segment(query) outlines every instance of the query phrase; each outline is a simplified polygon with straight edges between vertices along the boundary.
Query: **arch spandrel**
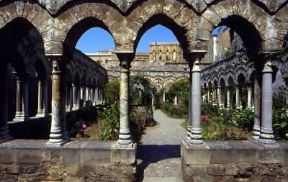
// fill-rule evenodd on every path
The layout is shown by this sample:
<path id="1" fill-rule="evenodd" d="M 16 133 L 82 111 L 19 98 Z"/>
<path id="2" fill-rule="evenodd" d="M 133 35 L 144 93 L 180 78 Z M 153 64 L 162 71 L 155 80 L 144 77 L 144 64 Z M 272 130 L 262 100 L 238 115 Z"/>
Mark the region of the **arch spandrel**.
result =
<path id="1" fill-rule="evenodd" d="M 197 30 L 197 35 L 196 39 L 198 42 L 202 42 L 203 49 L 208 48 L 208 42 L 210 34 L 207 33 L 212 31 L 213 29 L 220 25 L 226 19 L 232 16 L 236 16 L 240 18 L 248 24 L 252 25 L 255 30 L 256 30 L 256 34 L 259 34 L 260 41 L 264 41 L 261 43 L 263 44 L 262 51 L 267 52 L 268 51 L 279 49 L 280 45 L 276 43 L 268 45 L 265 41 L 274 40 L 278 40 L 271 37 L 267 38 L 268 33 L 267 26 L 268 23 L 267 18 L 271 16 L 263 9 L 250 0 L 241 0 L 231 1 L 225 0 L 227 1 L 220 1 L 216 4 L 211 6 L 205 10 L 201 16 L 199 26 Z M 242 39 L 245 39 L 245 36 L 242 36 Z M 236 26 L 241 27 L 239 24 Z"/>
<path id="2" fill-rule="evenodd" d="M 130 32 L 132 32 L 133 37 L 131 38 L 134 51 L 139 40 L 145 32 L 157 24 L 161 24 L 169 29 L 173 32 L 180 43 L 183 50 L 187 52 L 190 52 L 195 49 L 192 46 L 195 39 L 195 35 L 198 19 L 198 17 L 192 9 L 188 8 L 185 4 L 178 1 L 167 1 L 161 0 L 156 3 L 152 0 L 145 1 L 141 6 L 136 8 L 129 14 L 127 18 L 129 21 L 128 25 Z"/>
<path id="3" fill-rule="evenodd" d="M 116 37 L 119 36 L 118 31 L 115 27 L 121 27 L 124 20 L 121 14 L 115 9 L 105 4 L 95 3 L 86 3 L 71 7 L 65 11 L 60 14 L 56 18 L 55 32 L 58 32 L 54 39 L 63 43 L 59 48 L 61 52 L 64 46 L 66 50 L 65 44 L 69 45 L 70 49 L 74 48 L 78 40 L 83 33 L 89 29 L 93 27 L 98 27 L 102 28 L 106 30 L 110 33 L 113 38 L 116 46 L 121 43 L 115 42 L 121 38 Z"/>

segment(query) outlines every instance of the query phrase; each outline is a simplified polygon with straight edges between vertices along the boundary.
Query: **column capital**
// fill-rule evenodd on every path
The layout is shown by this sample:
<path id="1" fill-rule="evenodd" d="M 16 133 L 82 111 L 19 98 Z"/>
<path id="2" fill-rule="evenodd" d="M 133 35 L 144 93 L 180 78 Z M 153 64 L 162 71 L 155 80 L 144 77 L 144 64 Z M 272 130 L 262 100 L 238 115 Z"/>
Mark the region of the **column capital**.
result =
<path id="1" fill-rule="evenodd" d="M 62 55 L 60 54 L 50 54 L 46 55 L 46 56 L 48 60 L 48 62 L 51 62 L 52 64 L 52 74 L 62 73 L 61 72 L 62 70 L 61 63 L 63 59 Z"/>
<path id="2" fill-rule="evenodd" d="M 131 65 L 132 60 L 133 60 L 135 55 L 134 52 L 126 51 L 116 51 L 118 52 L 114 52 L 119 60 L 120 61 L 120 65 L 121 67 L 129 69 Z"/>
<path id="3" fill-rule="evenodd" d="M 194 68 L 194 63 L 198 61 L 199 64 L 204 57 L 207 52 L 206 50 L 192 50 L 194 51 L 185 54 L 184 56 L 185 58 L 188 62 L 190 68 L 192 69 L 193 66 Z"/>
<path id="4" fill-rule="evenodd" d="M 264 65 L 262 72 L 264 73 L 265 72 L 273 72 L 272 65 L 271 61 L 267 61 Z"/>

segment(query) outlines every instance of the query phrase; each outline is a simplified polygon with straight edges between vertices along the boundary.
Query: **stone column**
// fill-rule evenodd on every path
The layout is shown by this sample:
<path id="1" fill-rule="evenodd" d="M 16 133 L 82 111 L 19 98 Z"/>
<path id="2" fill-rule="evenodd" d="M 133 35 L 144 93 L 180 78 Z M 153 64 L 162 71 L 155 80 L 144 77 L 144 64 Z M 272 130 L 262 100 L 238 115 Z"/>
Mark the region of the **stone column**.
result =
<path id="1" fill-rule="evenodd" d="M 39 117 L 43 117 L 44 115 L 43 100 L 43 85 L 41 81 L 39 79 L 38 82 L 38 100 L 37 115 L 35 116 Z"/>
<path id="2" fill-rule="evenodd" d="M 273 144 L 275 143 L 273 131 L 272 122 L 272 117 L 273 113 L 272 108 L 273 99 L 272 84 L 272 75 L 273 71 L 271 66 L 271 62 L 267 62 L 269 63 L 266 63 L 262 72 L 262 96 L 261 98 L 262 102 L 261 113 L 262 115 L 261 120 L 262 118 L 261 128 L 260 141 L 265 144 Z"/>
<path id="3" fill-rule="evenodd" d="M 63 72 L 63 67 L 61 66 L 62 56 L 50 56 L 49 59 L 52 63 L 53 64 L 52 69 L 52 104 L 51 123 L 51 127 L 49 139 L 48 144 L 61 145 L 66 141 L 68 140 L 66 133 L 66 121 L 65 114 L 66 116 L 65 109 L 66 95 L 65 82 Z"/>
<path id="4" fill-rule="evenodd" d="M 77 93 L 78 95 L 75 84 L 73 82 L 72 84 L 72 95 L 73 99 L 72 103 L 73 103 L 72 109 L 73 111 L 77 110 L 78 107 L 77 106 L 78 103 L 77 98 Z"/>
<path id="5" fill-rule="evenodd" d="M 77 90 L 77 107 L 76 107 L 78 110 L 81 109 L 81 87 L 82 86 L 78 85 Z"/>
<path id="6" fill-rule="evenodd" d="M 261 82 L 260 73 L 257 71 L 255 71 L 254 88 L 254 111 L 255 115 L 254 120 L 254 124 L 252 134 L 252 138 L 256 140 L 259 140 L 260 134 L 260 130 L 261 112 Z"/>
<path id="7" fill-rule="evenodd" d="M 217 90 L 214 88 L 212 88 L 212 103 L 213 105 L 217 105 Z"/>
<path id="8" fill-rule="evenodd" d="M 74 97 L 74 91 L 75 87 L 73 83 L 72 82 L 70 86 L 69 97 L 69 111 L 73 111 L 74 101 L 73 103 Z"/>
<path id="9" fill-rule="evenodd" d="M 199 67 L 197 60 L 193 67 L 192 72 L 192 99 L 190 102 L 192 103 L 191 108 L 192 119 L 191 128 L 191 143 L 194 144 L 201 144 L 203 143 L 201 133 L 201 72 L 200 65 Z"/>
<path id="10" fill-rule="evenodd" d="M 191 64 L 189 64 L 189 113 L 188 111 L 189 115 L 189 122 L 188 126 L 187 131 L 186 141 L 189 143 L 191 143 L 191 137 L 192 133 L 191 132 L 192 116 L 192 98 L 193 100 L 192 93 L 192 69 L 193 65 Z"/>
<path id="11" fill-rule="evenodd" d="M 24 112 L 24 120 L 28 120 L 29 118 L 29 76 L 28 79 L 27 77 L 23 83 L 23 96 Z"/>
<path id="12" fill-rule="evenodd" d="M 228 87 L 227 90 L 227 108 L 230 109 L 231 107 L 231 87 Z"/>
<path id="13" fill-rule="evenodd" d="M 1 109 L 0 116 L 0 143 L 2 143 L 6 141 L 11 139 L 10 134 L 9 136 L 9 131 L 7 122 L 8 118 L 8 85 L 9 87 L 8 80 L 8 66 L 1 66 L 0 69 L 0 81 L 2 88 L 1 90 L 0 88 L 0 111 Z"/>
<path id="14" fill-rule="evenodd" d="M 16 77 L 16 114 L 14 120 L 18 120 L 16 121 L 22 120 L 24 119 L 23 104 L 23 87 L 22 82 L 19 77 Z"/>
<path id="15" fill-rule="evenodd" d="M 48 83 L 50 82 L 50 78 L 47 78 L 47 80 L 43 82 L 44 91 L 43 95 L 44 93 L 44 115 L 46 118 L 49 114 L 49 109 L 48 111 L 49 107 L 49 90 Z"/>
<path id="16" fill-rule="evenodd" d="M 96 106 L 96 88 L 94 86 L 93 91 L 93 101 L 92 99 L 93 103 L 93 106 Z"/>
<path id="17" fill-rule="evenodd" d="M 222 101 L 222 91 L 220 86 L 218 86 L 217 90 L 218 102 L 219 108 L 223 109 L 224 107 L 224 105 Z"/>
<path id="18" fill-rule="evenodd" d="M 252 89 L 251 85 L 248 85 L 247 90 L 247 106 L 248 108 L 252 108 Z"/>
<path id="19" fill-rule="evenodd" d="M 120 75 L 120 125 L 120 132 L 119 136 L 118 145 L 125 146 L 129 145 L 133 143 L 129 126 L 129 84 L 130 68 L 130 64 L 134 57 L 133 53 L 118 53 L 120 52 L 116 53 L 116 54 L 120 62 L 120 70 L 121 68 Z"/>
<path id="20" fill-rule="evenodd" d="M 165 89 L 163 92 L 162 101 L 165 102 L 166 102 L 166 94 Z"/>
<path id="21" fill-rule="evenodd" d="M 239 86 L 236 86 L 236 108 L 240 109 L 238 108 L 242 107 L 240 105 L 240 91 Z"/>
<path id="22" fill-rule="evenodd" d="M 207 100 L 209 104 L 211 101 L 211 91 L 209 87 L 208 89 L 207 93 L 208 91 L 207 96 Z"/>

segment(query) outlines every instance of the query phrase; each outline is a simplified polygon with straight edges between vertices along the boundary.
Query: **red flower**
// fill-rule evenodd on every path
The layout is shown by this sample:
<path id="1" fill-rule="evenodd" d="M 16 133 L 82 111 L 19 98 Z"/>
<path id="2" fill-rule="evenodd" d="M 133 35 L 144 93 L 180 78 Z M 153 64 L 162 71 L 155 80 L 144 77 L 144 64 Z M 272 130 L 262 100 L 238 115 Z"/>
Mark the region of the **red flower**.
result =
<path id="1" fill-rule="evenodd" d="M 207 115 L 203 115 L 202 117 L 201 115 L 201 121 L 203 122 L 207 122 L 208 120 L 208 116 Z"/>
<path id="2" fill-rule="evenodd" d="M 83 123 L 82 122 L 81 127 L 82 129 L 86 129 L 87 127 L 87 125 Z"/>

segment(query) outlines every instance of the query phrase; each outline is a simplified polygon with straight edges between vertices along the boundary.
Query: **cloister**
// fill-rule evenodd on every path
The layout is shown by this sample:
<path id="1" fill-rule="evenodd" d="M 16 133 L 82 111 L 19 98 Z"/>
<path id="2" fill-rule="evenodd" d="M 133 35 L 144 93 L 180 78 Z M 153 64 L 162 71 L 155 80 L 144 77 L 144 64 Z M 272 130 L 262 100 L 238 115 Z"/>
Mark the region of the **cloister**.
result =
<path id="1" fill-rule="evenodd" d="M 120 130 L 119 139 L 116 144 L 116 149 L 135 149 L 135 145 L 131 137 L 129 125 L 129 83 L 130 69 L 138 42 L 143 34 L 154 25 L 160 24 L 172 30 L 181 45 L 184 57 L 188 63 L 190 74 L 190 102 L 189 115 L 190 125 L 185 142 L 185 146 L 192 147 L 203 142 L 201 138 L 201 73 L 203 86 L 207 91 L 207 100 L 215 99 L 215 92 L 210 89 L 217 88 L 218 101 L 220 105 L 224 104 L 221 94 L 222 86 L 228 86 L 244 83 L 248 86 L 248 108 L 254 105 L 255 115 L 253 138 L 266 145 L 275 144 L 272 126 L 272 75 L 274 67 L 286 73 L 288 64 L 284 42 L 288 27 L 288 5 L 286 0 L 273 1 L 259 0 L 199 0 L 195 1 L 181 0 L 159 0 L 109 1 L 78 1 L 74 0 L 48 1 L 9 1 L 1 0 L 0 5 L 0 63 L 1 85 L 0 141 L 4 142 L 10 139 L 8 126 L 9 120 L 23 120 L 35 116 L 48 116 L 51 101 L 51 123 L 50 136 L 46 144 L 53 146 L 61 146 L 69 140 L 67 136 L 65 116 L 67 112 L 78 109 L 89 101 L 94 105 L 101 100 L 102 90 L 107 80 L 106 71 L 99 65 L 91 61 L 81 53 L 75 50 L 76 43 L 81 35 L 91 27 L 100 27 L 108 31 L 115 40 L 115 53 L 119 60 L 120 72 Z M 201 61 L 205 55 L 212 30 L 221 25 L 225 25 L 237 32 L 243 41 L 247 51 L 245 55 L 225 60 L 201 71 Z M 7 97 L 10 86 L 16 88 L 15 96 Z M 236 87 L 236 103 L 240 106 L 239 92 L 240 88 Z M 33 110 L 29 102 L 32 97 L 38 97 L 38 101 L 34 103 Z M 227 108 L 230 104 L 229 88 L 227 89 Z M 12 99 L 16 104 L 15 108 L 10 104 Z M 30 89 L 34 90 L 33 94 L 28 94 Z M 252 87 L 255 93 L 252 98 Z"/>

